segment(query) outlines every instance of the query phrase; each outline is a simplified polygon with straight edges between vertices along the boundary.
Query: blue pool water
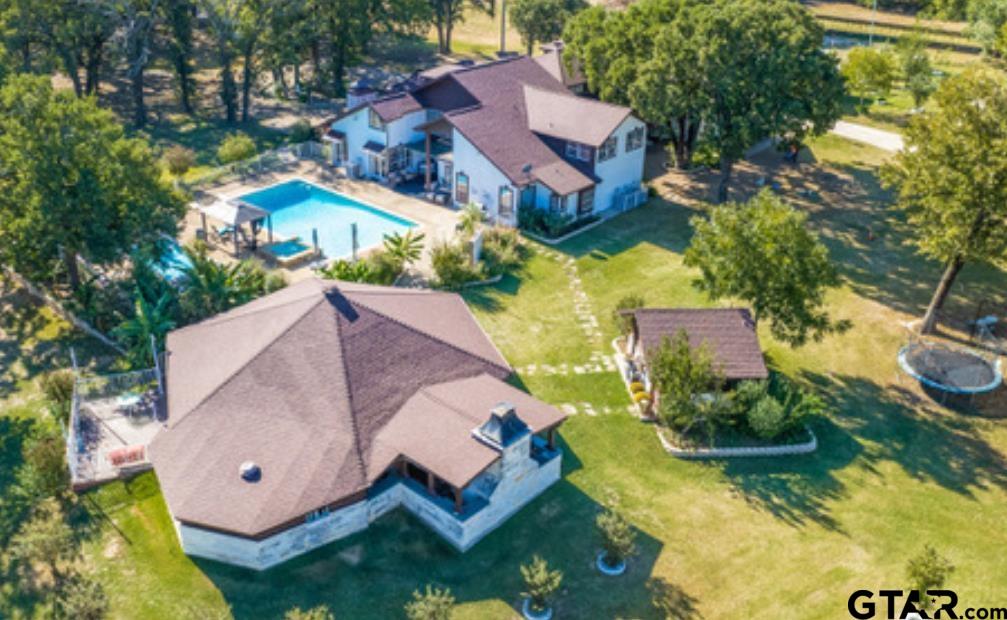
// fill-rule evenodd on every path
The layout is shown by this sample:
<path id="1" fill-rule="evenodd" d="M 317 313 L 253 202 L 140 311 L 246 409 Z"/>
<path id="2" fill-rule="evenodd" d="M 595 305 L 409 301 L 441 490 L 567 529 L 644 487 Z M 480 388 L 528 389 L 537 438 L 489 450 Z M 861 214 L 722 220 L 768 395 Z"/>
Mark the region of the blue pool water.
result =
<path id="1" fill-rule="evenodd" d="M 188 257 L 184 254 L 178 243 L 173 239 L 167 242 L 167 250 L 159 262 L 154 267 L 159 273 L 169 281 L 174 282 L 180 279 L 184 274 L 184 268 L 191 266 L 191 262 Z"/>
<path id="2" fill-rule="evenodd" d="M 356 223 L 358 231 L 358 245 L 361 250 L 381 243 L 384 236 L 398 232 L 402 234 L 417 224 L 373 208 L 342 195 L 304 181 L 294 180 L 241 196 L 241 200 L 264 209 L 270 212 L 274 234 L 287 238 L 298 237 L 309 246 L 312 242 L 312 230 L 317 229 L 319 247 L 328 259 L 349 257 L 352 252 L 351 224 Z"/>

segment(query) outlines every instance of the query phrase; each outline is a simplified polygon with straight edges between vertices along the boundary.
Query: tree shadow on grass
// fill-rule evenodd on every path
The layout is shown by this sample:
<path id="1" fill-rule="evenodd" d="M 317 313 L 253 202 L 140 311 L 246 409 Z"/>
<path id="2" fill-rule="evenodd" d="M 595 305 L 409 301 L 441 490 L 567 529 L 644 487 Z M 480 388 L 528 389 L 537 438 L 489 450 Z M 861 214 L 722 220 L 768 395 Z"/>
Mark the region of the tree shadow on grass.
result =
<path id="1" fill-rule="evenodd" d="M 983 438 L 978 425 L 981 421 L 943 408 L 924 396 L 913 384 L 881 384 L 859 377 L 841 375 L 832 377 L 806 372 L 802 377 L 818 388 L 834 411 L 837 424 L 862 447 L 861 460 L 869 470 L 875 471 L 878 463 L 888 461 L 898 464 L 907 474 L 920 481 L 934 484 L 972 499 L 975 491 L 993 488 L 1007 489 L 1007 460 L 1002 453 Z"/>
<path id="2" fill-rule="evenodd" d="M 846 466 L 860 454 L 861 449 L 851 437 L 829 419 L 815 420 L 811 427 L 818 440 L 818 451 L 808 455 L 762 458 L 737 458 L 724 461 L 724 471 L 735 491 L 752 506 L 771 514 L 789 525 L 800 527 L 813 523 L 828 530 L 842 533 L 842 525 L 831 516 L 829 505 L 845 496 L 844 484 L 834 475 L 836 471 Z"/>

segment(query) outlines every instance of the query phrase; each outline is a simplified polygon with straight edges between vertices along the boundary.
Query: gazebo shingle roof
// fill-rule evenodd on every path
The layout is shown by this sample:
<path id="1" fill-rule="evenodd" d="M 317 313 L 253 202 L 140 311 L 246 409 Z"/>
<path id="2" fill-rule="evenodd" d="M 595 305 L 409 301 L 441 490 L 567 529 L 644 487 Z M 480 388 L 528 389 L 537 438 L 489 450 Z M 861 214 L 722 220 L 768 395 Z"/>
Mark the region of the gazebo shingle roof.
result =
<path id="1" fill-rule="evenodd" d="M 184 522 L 254 537 L 315 510 L 362 494 L 400 454 L 417 453 L 410 457 L 453 484 L 463 485 L 499 455 L 485 453 L 469 431 L 479 424 L 464 417 L 488 419 L 494 399 L 523 402 L 518 411 L 536 431 L 560 423 L 563 414 L 502 382 L 512 370 L 475 321 L 460 297 L 454 294 L 307 280 L 201 323 L 171 332 L 167 340 L 167 374 L 168 426 L 150 445 L 150 455 L 173 516 Z M 241 479 L 238 468 L 248 460 L 261 467 L 261 480 L 252 484 Z"/>
<path id="2" fill-rule="evenodd" d="M 706 341 L 716 362 L 727 380 L 766 379 L 768 375 L 757 333 L 749 310 L 738 308 L 710 309 L 672 309 L 646 308 L 633 311 L 639 341 L 645 354 L 659 346 L 664 338 L 673 338 L 678 331 L 683 330 L 687 333 L 691 347 L 698 348 Z"/>

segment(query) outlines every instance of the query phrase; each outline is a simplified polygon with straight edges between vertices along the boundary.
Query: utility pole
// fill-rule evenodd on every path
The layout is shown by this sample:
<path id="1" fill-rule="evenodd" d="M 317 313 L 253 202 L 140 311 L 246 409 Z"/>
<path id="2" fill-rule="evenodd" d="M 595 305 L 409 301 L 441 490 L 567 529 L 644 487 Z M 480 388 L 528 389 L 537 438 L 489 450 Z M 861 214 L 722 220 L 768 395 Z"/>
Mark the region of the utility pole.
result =
<path id="1" fill-rule="evenodd" d="M 501 17 L 500 28 L 500 55 L 502 56 L 506 51 L 506 0 L 501 0 L 501 9 L 500 13 Z"/>

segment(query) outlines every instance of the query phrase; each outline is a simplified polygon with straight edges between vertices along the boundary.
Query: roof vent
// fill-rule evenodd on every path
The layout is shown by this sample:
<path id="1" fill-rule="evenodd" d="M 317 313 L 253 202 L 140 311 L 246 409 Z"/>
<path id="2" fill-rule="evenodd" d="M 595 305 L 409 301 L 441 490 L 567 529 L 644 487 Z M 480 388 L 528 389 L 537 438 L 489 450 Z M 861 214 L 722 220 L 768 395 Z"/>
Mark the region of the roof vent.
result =
<path id="1" fill-rule="evenodd" d="M 506 447 L 516 439 L 528 432 L 528 426 L 518 417 L 514 406 L 510 403 L 502 402 L 492 408 L 489 420 L 476 430 L 478 436 L 495 447 L 502 448 Z"/>
<path id="2" fill-rule="evenodd" d="M 246 461 L 241 464 L 239 470 L 241 478 L 247 482 L 256 482 L 260 480 L 261 476 L 261 469 L 257 464 L 251 461 Z"/>

